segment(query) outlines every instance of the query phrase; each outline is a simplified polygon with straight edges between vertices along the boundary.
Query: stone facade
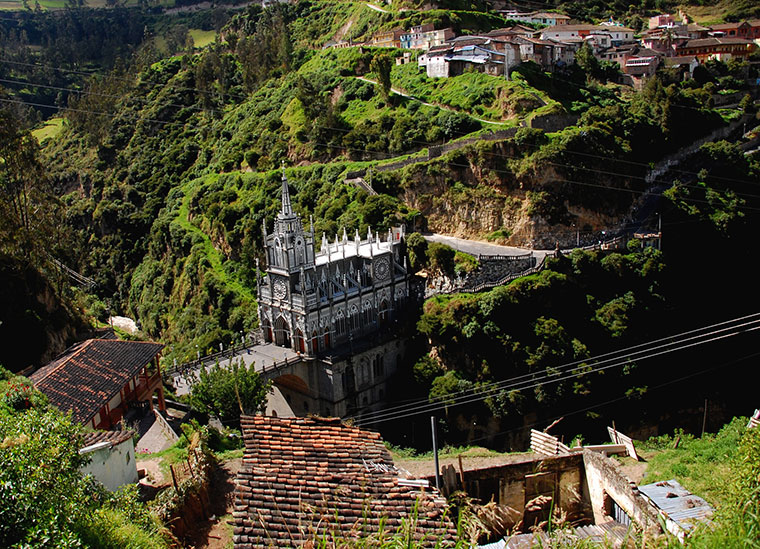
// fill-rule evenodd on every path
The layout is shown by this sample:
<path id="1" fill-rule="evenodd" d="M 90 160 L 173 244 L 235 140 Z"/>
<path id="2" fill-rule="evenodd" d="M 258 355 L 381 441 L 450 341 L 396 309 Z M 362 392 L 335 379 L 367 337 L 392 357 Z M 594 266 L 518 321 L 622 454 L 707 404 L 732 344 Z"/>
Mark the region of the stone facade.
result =
<path id="1" fill-rule="evenodd" d="M 331 244 L 323 234 L 321 250 L 315 252 L 313 228 L 305 232 L 300 217 L 292 211 L 287 180 L 283 172 L 282 187 L 282 208 L 276 220 L 273 233 L 264 235 L 268 263 L 265 276 L 258 281 L 259 318 L 265 340 L 309 356 L 332 354 L 340 346 L 350 346 L 388 326 L 405 306 L 409 297 L 409 278 L 406 264 L 403 227 L 389 230 L 385 241 L 368 231 L 367 239 L 361 240 L 357 230 L 353 239 L 349 240 L 345 228 L 340 241 L 337 234 Z"/>
<path id="2" fill-rule="evenodd" d="M 302 415 L 310 413 L 344 416 L 374 409 L 387 399 L 387 382 L 403 359 L 405 340 L 398 337 L 396 324 L 410 302 L 410 278 L 407 267 L 403 226 L 389 230 L 385 239 L 369 231 L 365 239 L 360 238 L 357 230 L 350 241 L 345 231 L 331 243 L 323 234 L 320 250 L 315 250 L 313 228 L 305 231 L 299 216 L 292 211 L 287 179 L 283 172 L 282 185 L 282 207 L 271 234 L 263 227 L 267 261 L 266 274 L 257 281 L 259 300 L 259 319 L 264 339 L 269 343 L 291 349 L 301 357 L 277 371 L 273 380 L 290 408 L 288 415 Z"/>

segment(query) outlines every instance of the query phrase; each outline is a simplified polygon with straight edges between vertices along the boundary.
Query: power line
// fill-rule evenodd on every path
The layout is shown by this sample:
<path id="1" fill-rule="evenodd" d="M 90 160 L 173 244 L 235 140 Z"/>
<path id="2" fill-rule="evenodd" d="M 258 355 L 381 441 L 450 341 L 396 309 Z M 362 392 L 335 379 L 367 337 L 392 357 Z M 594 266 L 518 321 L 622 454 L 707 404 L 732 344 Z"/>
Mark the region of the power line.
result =
<path id="1" fill-rule="evenodd" d="M 357 425 L 361 425 L 382 423 L 401 419 L 465 404 L 473 403 L 483 401 L 495 395 L 498 390 L 494 390 L 487 393 L 482 393 L 483 396 L 474 396 L 468 399 L 462 399 L 453 402 L 451 401 L 441 404 L 432 404 L 426 407 L 393 416 L 374 418 L 365 421 L 361 419 L 356 421 Z M 640 357 L 638 360 L 644 360 L 672 352 L 674 352 L 737 335 L 746 331 L 752 331 L 760 329 L 760 323 L 754 327 L 702 341 L 678 347 L 664 351 Z M 578 374 L 573 374 L 562 377 L 550 379 L 542 383 L 518 387 L 511 391 L 520 391 L 537 387 L 551 384 L 596 372 L 627 364 L 627 360 L 617 363 Z"/>
<path id="2" fill-rule="evenodd" d="M 539 421 L 516 428 L 498 432 L 492 435 L 469 439 L 467 443 L 477 442 L 508 433 L 521 431 L 529 427 L 536 427 L 542 423 L 554 421 L 558 419 L 582 413 L 608 405 L 615 402 L 630 399 L 625 395 L 593 405 L 584 408 L 572 410 Z M 748 359 L 760 356 L 760 353 L 753 353 L 743 357 L 692 373 L 667 382 L 662 383 L 648 388 L 647 392 L 651 392 L 676 383 L 716 370 L 732 366 Z"/>
<path id="3" fill-rule="evenodd" d="M 732 327 L 699 336 L 684 338 L 682 336 L 745 319 L 737 319 L 678 335 L 635 346 L 630 348 L 605 354 L 587 359 L 582 359 L 554 368 L 556 373 L 545 374 L 529 373 L 493 384 L 485 389 L 476 391 L 466 390 L 443 397 L 449 402 L 453 402 L 481 394 L 490 394 L 496 391 L 501 391 L 511 388 L 517 388 L 521 390 L 520 385 L 527 383 L 531 384 L 537 380 L 546 379 L 560 375 L 566 370 L 584 365 L 586 363 L 605 358 L 597 363 L 597 366 L 612 362 L 615 366 L 615 361 L 622 360 L 629 362 L 636 359 L 637 355 L 659 350 L 675 344 L 671 342 L 663 345 L 653 346 L 658 343 L 679 338 L 683 341 L 692 341 L 701 337 L 737 328 Z M 364 421 L 372 421 L 376 418 L 386 415 L 392 415 L 409 410 L 411 406 L 400 406 L 394 409 L 388 409 L 364 416 L 359 420 Z M 428 400 L 421 399 L 416 403 L 417 407 L 423 406 L 427 407 L 433 404 Z M 592 372 L 588 370 L 584 370 L 577 375 L 584 375 Z M 631 350 L 644 347 L 649 347 L 642 350 L 631 353 Z M 758 317 L 753 322 L 760 322 Z M 757 317 L 757 315 L 750 315 L 750 317 Z"/>
<path id="4" fill-rule="evenodd" d="M 609 359 L 616 358 L 620 355 L 629 356 L 631 352 L 644 348 L 644 349 L 661 343 L 671 341 L 677 338 L 683 338 L 697 334 L 706 330 L 710 330 L 738 322 L 742 322 L 754 319 L 759 319 L 760 313 L 756 313 L 746 316 L 721 322 L 680 333 L 668 336 L 626 348 L 602 354 L 595 357 L 577 360 L 555 368 L 560 369 L 579 365 L 592 360 Z M 530 373 L 520 376 L 514 377 L 496 384 L 497 385 L 507 384 L 513 381 L 533 377 L 535 373 Z M 471 390 L 466 390 L 447 395 L 447 399 L 458 395 L 469 394 Z M 419 399 L 416 403 L 430 403 L 429 399 Z M 380 413 L 384 413 L 393 410 L 393 408 L 384 410 Z"/>
<path id="5" fill-rule="evenodd" d="M 686 338 L 680 336 L 758 316 L 754 314 L 743 318 L 725 322 L 676 336 L 661 339 L 651 343 L 638 345 L 629 349 L 649 347 L 632 353 L 628 349 L 573 362 L 553 368 L 553 372 L 541 375 L 527 374 L 494 384 L 482 390 L 462 392 L 459 396 L 447 395 L 444 403 L 431 402 L 410 406 L 404 406 L 356 418 L 358 424 L 375 423 L 389 421 L 457 405 L 481 401 L 505 390 L 519 391 L 582 376 L 627 364 L 633 361 L 647 359 L 736 335 L 749 331 L 760 329 L 760 317 L 741 324 Z M 622 355 L 600 361 L 592 368 L 581 371 L 579 366 L 609 355 Z M 665 340 L 676 340 L 669 343 L 655 346 L 651 345 Z"/>

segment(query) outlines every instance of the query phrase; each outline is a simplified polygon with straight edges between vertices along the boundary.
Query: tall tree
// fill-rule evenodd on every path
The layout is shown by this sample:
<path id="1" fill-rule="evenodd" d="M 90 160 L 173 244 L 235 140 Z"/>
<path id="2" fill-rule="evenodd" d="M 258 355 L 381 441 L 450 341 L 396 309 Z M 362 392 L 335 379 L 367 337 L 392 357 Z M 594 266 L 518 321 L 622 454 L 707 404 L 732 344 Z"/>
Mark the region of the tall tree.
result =
<path id="1" fill-rule="evenodd" d="M 38 253 L 48 249 L 50 233 L 53 227 L 50 223 L 54 201 L 50 192 L 43 168 L 38 157 L 38 143 L 29 131 L 24 129 L 19 119 L 7 109 L 0 109 L 0 251 L 14 257 L 22 257 L 28 261 L 37 257 Z"/>

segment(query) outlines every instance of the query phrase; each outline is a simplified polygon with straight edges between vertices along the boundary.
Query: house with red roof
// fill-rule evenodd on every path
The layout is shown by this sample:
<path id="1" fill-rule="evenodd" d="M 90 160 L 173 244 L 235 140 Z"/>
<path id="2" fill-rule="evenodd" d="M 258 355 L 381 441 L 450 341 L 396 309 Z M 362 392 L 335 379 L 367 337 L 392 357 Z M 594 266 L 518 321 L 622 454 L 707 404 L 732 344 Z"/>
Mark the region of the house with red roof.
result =
<path id="1" fill-rule="evenodd" d="M 748 59 L 751 54 L 757 49 L 757 45 L 752 41 L 741 38 L 712 37 L 708 38 L 690 40 L 677 48 L 676 52 L 678 56 L 695 56 L 702 64 L 710 59 L 715 59 L 721 61 L 728 61 L 732 59 Z"/>
<path id="2" fill-rule="evenodd" d="M 449 547 L 455 544 L 456 528 L 446 513 L 447 505 L 445 498 L 425 480 L 410 479 L 396 467 L 379 434 L 343 423 L 337 418 L 305 417 L 281 418 L 262 416 L 242 416 L 241 423 L 245 445 L 242 467 L 236 478 L 233 539 L 235 549 L 317 546 L 324 540 L 330 546 L 341 540 L 383 532 L 385 539 L 401 533 L 417 541 L 419 547 Z"/>
<path id="3" fill-rule="evenodd" d="M 119 423 L 130 404 L 144 402 L 152 409 L 152 396 L 158 394 L 159 409 L 165 410 L 164 394 L 158 358 L 163 345 L 158 343 L 130 341 L 111 339 L 89 339 L 73 346 L 57 358 L 29 376 L 36 389 L 46 395 L 50 403 L 65 413 L 71 412 L 73 420 L 95 429 L 109 429 Z"/>

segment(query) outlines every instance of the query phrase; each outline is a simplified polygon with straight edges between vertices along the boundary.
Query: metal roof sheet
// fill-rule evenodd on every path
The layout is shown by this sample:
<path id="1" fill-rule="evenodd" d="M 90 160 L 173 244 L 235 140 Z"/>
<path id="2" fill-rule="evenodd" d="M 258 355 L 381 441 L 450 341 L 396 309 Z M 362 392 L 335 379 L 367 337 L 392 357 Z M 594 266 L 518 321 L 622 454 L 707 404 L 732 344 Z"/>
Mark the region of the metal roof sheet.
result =
<path id="1" fill-rule="evenodd" d="M 670 519 L 686 532 L 691 531 L 699 522 L 708 522 L 715 510 L 702 498 L 691 493 L 673 479 L 642 486 L 639 486 L 639 490 L 656 508 L 662 512 L 665 517 Z"/>

